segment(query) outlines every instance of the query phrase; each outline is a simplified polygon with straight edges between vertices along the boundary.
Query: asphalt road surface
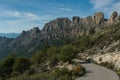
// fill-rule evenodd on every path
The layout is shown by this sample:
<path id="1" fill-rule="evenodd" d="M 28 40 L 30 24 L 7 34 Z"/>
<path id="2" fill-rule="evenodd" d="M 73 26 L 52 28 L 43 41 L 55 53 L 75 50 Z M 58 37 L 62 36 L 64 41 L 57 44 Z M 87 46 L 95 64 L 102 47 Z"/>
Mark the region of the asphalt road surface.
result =
<path id="1" fill-rule="evenodd" d="M 77 79 L 75 80 L 119 80 L 119 78 L 117 74 L 113 71 L 100 66 L 90 63 L 82 63 L 82 64 L 86 69 L 87 72 L 84 76 Z"/>

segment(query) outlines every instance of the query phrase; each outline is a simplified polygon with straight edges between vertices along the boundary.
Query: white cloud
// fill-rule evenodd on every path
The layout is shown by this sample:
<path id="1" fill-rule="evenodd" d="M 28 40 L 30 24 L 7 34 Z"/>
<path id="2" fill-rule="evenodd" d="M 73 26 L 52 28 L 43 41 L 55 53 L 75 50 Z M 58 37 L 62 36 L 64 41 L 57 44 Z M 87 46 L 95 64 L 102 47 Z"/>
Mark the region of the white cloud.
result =
<path id="1" fill-rule="evenodd" d="M 52 6 L 61 7 L 65 6 L 65 4 L 56 3 L 48 2 L 48 5 Z"/>
<path id="2" fill-rule="evenodd" d="M 59 9 L 62 11 L 70 12 L 75 11 L 73 12 L 79 11 L 74 9 L 69 8 L 65 8 L 63 7 Z"/>
<path id="3" fill-rule="evenodd" d="M 68 8 L 60 8 L 61 11 L 74 11 L 72 9 Z"/>
<path id="4" fill-rule="evenodd" d="M 6 11 L 4 15 L 7 16 L 18 17 L 22 16 L 20 14 L 20 12 L 14 11 L 15 12 L 10 11 Z"/>
<path id="5" fill-rule="evenodd" d="M 25 12 L 11 11 L 0 11 L 1 12 L 3 13 L 0 13 L 0 17 L 7 18 L 13 18 L 27 20 L 32 20 L 30 21 L 34 20 L 32 21 L 39 20 L 47 20 L 51 18 L 51 16 L 49 15 L 39 15 L 29 12 Z"/>
<path id="6" fill-rule="evenodd" d="M 113 3 L 114 0 L 90 0 L 94 7 L 94 9 L 97 9 L 102 8 L 109 5 Z"/>
<path id="7" fill-rule="evenodd" d="M 102 11 L 107 14 L 109 15 L 114 11 L 116 11 L 120 13 L 120 7 L 119 9 L 120 5 L 120 1 L 114 0 L 90 0 L 90 1 L 93 5 L 93 10 L 98 11 Z"/>
<path id="8" fill-rule="evenodd" d="M 29 12 L 25 12 L 13 11 L 5 11 L 1 13 L 0 14 L 0 32 L 21 32 L 23 30 L 27 30 L 31 29 L 31 28 L 36 26 L 43 27 L 43 23 L 44 24 L 49 21 L 52 17 L 49 15 L 40 15 Z"/>
<path id="9" fill-rule="evenodd" d="M 30 13 L 25 12 L 11 11 L 6 11 L 4 12 L 3 13 L 1 16 L 6 17 L 17 18 L 22 19 L 26 20 L 24 19 L 29 20 L 34 20 L 32 21 L 37 20 L 46 20 L 50 18 L 52 16 L 48 15 L 40 15 L 42 16 L 32 13 L 28 12 Z"/>
<path id="10" fill-rule="evenodd" d="M 36 17 L 38 16 L 32 13 L 26 13 L 25 15 L 29 17 Z"/>

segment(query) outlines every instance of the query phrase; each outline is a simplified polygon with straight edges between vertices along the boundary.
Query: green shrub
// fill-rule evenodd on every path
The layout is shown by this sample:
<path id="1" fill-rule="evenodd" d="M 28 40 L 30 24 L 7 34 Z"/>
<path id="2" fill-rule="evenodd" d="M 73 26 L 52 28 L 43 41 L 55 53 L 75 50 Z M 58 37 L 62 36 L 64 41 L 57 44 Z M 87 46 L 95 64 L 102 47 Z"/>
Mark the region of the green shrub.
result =
<path id="1" fill-rule="evenodd" d="M 31 60 L 33 63 L 40 63 L 44 61 L 46 59 L 47 55 L 41 51 L 37 51 L 35 54 L 35 56 L 34 54 Z"/>
<path id="2" fill-rule="evenodd" d="M 16 59 L 16 60 L 13 66 L 13 71 L 17 72 L 22 73 L 26 70 L 29 69 L 29 68 L 31 64 L 31 63 L 30 59 L 26 58 L 20 58 Z"/>
<path id="3" fill-rule="evenodd" d="M 62 47 L 61 50 L 60 54 L 57 55 L 57 57 L 60 61 L 67 62 L 67 61 L 71 62 L 71 61 L 76 55 L 76 51 L 73 47 L 69 45 L 66 45 Z"/>
<path id="4" fill-rule="evenodd" d="M 66 62 L 71 62 L 71 59 L 68 54 L 68 56 L 62 54 L 58 54 L 57 57 L 59 61 Z"/>
<path id="5" fill-rule="evenodd" d="M 11 74 L 13 70 L 12 69 L 15 59 L 16 58 L 7 58 L 3 63 L 2 65 L 1 63 L 0 70 L 0 77 L 4 79 L 11 77 Z"/>
<path id="6" fill-rule="evenodd" d="M 58 52 L 56 47 L 50 47 L 49 49 L 48 47 L 47 53 L 48 57 L 51 57 L 57 54 Z"/>

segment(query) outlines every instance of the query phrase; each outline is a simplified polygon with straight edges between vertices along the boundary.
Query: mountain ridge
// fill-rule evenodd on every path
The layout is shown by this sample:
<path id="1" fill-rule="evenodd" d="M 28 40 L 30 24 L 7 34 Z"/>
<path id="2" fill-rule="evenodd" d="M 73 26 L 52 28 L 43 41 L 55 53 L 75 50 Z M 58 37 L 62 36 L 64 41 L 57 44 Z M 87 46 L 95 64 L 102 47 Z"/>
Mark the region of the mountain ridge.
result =
<path id="1" fill-rule="evenodd" d="M 64 43 L 63 40 L 64 39 L 70 39 L 74 40 L 78 38 L 80 36 L 85 34 L 87 35 L 98 32 L 99 31 L 103 28 L 105 27 L 109 27 L 111 25 L 116 24 L 120 22 L 120 17 L 116 11 L 114 11 L 108 20 L 104 18 L 104 13 L 100 12 L 95 13 L 93 16 L 89 16 L 85 18 L 81 18 L 77 16 L 74 16 L 71 21 L 69 18 L 56 18 L 56 19 L 49 22 L 45 24 L 44 28 L 41 30 L 37 27 L 34 28 L 28 31 L 23 31 L 18 37 L 7 42 L 7 41 L 5 43 L 0 41 L 1 42 L 0 45 L 4 45 L 0 47 L 0 55 L 5 54 L 7 55 L 11 53 L 17 53 L 21 55 L 24 54 L 29 54 L 35 52 L 37 50 L 41 49 L 42 46 L 46 44 L 50 44 L 59 45 Z M 7 40 L 7 38 L 5 39 Z"/>

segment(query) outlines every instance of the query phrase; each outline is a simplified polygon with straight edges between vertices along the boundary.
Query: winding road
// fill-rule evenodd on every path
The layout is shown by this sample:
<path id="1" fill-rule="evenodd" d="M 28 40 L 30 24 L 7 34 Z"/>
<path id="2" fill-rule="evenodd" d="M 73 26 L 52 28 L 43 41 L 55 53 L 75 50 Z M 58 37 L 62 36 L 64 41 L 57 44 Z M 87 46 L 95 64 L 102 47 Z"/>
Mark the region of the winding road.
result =
<path id="1" fill-rule="evenodd" d="M 83 65 L 86 69 L 87 72 L 84 76 L 77 79 L 75 80 L 119 80 L 119 78 L 117 74 L 113 71 L 103 67 L 96 65 L 92 63 L 84 63 L 80 64 Z"/>

